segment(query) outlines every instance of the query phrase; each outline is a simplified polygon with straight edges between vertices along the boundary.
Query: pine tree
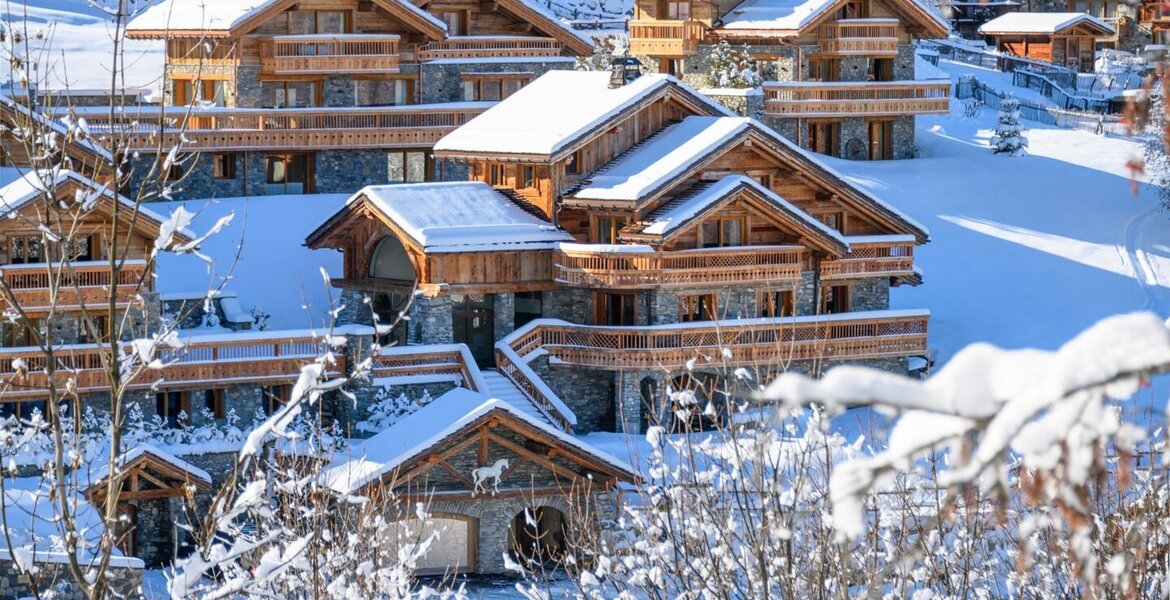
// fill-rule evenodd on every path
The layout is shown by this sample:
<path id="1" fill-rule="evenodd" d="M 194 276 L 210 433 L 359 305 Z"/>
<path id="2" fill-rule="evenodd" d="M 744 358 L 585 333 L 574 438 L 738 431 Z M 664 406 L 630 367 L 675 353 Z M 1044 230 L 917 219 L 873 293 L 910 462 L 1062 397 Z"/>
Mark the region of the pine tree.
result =
<path id="1" fill-rule="evenodd" d="M 707 74 L 707 85 L 714 88 L 750 88 L 758 86 L 762 81 L 756 61 L 748 52 L 746 45 L 743 50 L 734 50 L 726 40 L 722 40 L 711 50 L 710 61 L 710 67 Z"/>
<path id="2" fill-rule="evenodd" d="M 1021 116 L 1018 99 L 1008 96 L 1002 100 L 1000 111 L 997 117 L 997 123 L 994 135 L 989 139 L 995 154 L 1006 153 L 1012 156 L 1021 156 L 1027 154 L 1028 141 L 1024 136 L 1024 129 L 1020 122 Z"/>

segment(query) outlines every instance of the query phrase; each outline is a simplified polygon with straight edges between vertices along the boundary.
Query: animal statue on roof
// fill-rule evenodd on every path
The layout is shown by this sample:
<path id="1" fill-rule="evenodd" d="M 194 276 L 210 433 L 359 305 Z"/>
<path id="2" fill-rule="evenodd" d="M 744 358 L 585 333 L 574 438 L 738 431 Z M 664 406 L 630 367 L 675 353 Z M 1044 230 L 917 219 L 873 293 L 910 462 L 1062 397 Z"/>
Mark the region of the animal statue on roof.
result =
<path id="1" fill-rule="evenodd" d="M 478 467 L 471 472 L 475 487 L 473 493 L 478 493 L 482 491 L 486 491 L 486 483 L 490 478 L 492 481 L 492 495 L 498 494 L 498 486 L 503 472 L 509 467 L 510 463 L 508 459 L 504 458 L 496 461 L 490 466 Z"/>

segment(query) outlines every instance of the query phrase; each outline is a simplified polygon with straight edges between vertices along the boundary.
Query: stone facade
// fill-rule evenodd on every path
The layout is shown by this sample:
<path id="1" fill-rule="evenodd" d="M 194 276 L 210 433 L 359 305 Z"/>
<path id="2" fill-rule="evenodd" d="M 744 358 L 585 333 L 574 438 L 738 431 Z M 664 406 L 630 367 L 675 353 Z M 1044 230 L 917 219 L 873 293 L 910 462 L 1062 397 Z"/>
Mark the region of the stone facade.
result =
<path id="1" fill-rule="evenodd" d="M 523 59 L 474 62 L 459 60 L 439 60 L 423 63 L 420 67 L 421 81 L 419 102 L 423 104 L 454 102 L 465 101 L 463 90 L 463 73 L 531 73 L 534 80 L 550 70 L 572 70 L 576 60 L 570 57 L 549 57 L 542 60 Z"/>
<path id="2" fill-rule="evenodd" d="M 617 419 L 615 399 L 615 374 L 606 371 L 564 366 L 550 366 L 547 357 L 539 357 L 528 364 L 533 370 L 566 405 L 573 411 L 577 418 L 577 423 L 574 429 L 578 433 L 615 430 Z"/>
<path id="3" fill-rule="evenodd" d="M 430 297 L 419 295 L 414 298 L 409 309 L 408 338 L 411 343 L 422 344 L 448 344 L 453 343 L 454 337 L 452 315 L 452 298 L 448 295 Z"/>
<path id="4" fill-rule="evenodd" d="M 851 307 L 853 311 L 885 310 L 889 308 L 889 299 L 890 287 L 888 279 L 880 278 L 873 278 L 855 281 L 852 286 L 852 292 Z"/>
<path id="5" fill-rule="evenodd" d="M 42 597 L 51 597 L 47 592 L 52 592 L 51 598 L 62 600 L 83 600 L 87 597 L 73 583 L 66 564 L 54 562 L 36 562 L 37 573 L 33 576 Z M 22 575 L 11 560 L 0 560 L 0 598 L 12 599 L 32 597 L 33 592 L 28 575 Z M 142 583 L 142 571 L 138 568 L 120 565 L 109 568 L 107 572 L 108 581 L 115 592 L 115 597 L 136 598 Z"/>

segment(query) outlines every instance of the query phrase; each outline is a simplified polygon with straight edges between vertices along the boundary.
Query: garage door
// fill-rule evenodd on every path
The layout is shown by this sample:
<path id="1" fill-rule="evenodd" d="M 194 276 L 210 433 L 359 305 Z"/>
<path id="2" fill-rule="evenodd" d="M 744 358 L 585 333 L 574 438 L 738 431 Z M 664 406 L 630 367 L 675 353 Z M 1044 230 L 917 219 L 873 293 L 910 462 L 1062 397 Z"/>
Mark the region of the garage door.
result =
<path id="1" fill-rule="evenodd" d="M 417 572 L 421 575 L 443 574 L 453 572 L 471 572 L 475 571 L 474 551 L 477 533 L 474 521 L 456 518 L 434 517 L 430 524 L 424 525 L 417 519 L 398 521 L 398 540 L 423 540 L 433 532 L 438 532 L 438 537 L 431 545 L 423 559 L 419 562 Z"/>

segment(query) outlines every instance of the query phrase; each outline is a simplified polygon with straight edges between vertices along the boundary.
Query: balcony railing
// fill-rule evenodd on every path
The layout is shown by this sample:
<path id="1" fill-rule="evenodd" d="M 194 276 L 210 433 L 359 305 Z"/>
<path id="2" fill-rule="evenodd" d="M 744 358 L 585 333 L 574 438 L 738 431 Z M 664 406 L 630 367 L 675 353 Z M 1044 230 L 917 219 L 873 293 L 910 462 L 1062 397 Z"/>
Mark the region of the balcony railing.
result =
<path id="1" fill-rule="evenodd" d="M 653 287 L 680 287 L 706 284 L 751 283 L 799 283 L 804 262 L 803 248 L 799 246 L 777 246 L 725 248 L 678 251 L 630 251 L 640 247 L 573 245 L 563 245 L 555 254 L 554 277 L 558 283 L 571 286 L 622 289 Z"/>
<path id="2" fill-rule="evenodd" d="M 165 115 L 159 111 L 127 113 L 115 116 L 115 122 L 111 124 L 107 116 L 94 112 L 85 114 L 93 136 L 113 135 L 126 136 L 129 150 L 168 150 L 183 138 L 185 148 L 194 151 L 222 150 L 310 149 L 386 148 L 431 146 L 442 137 L 489 108 L 491 103 L 462 104 L 447 108 L 440 104 L 393 107 L 254 109 L 218 108 L 189 110 L 181 107 L 167 107 Z"/>
<path id="3" fill-rule="evenodd" d="M 277 384 L 294 382 L 298 377 L 302 366 L 314 360 L 329 348 L 320 339 L 306 332 L 274 332 L 239 335 L 240 339 L 226 340 L 224 335 L 186 338 L 184 348 L 158 352 L 164 367 L 143 372 L 129 386 L 134 389 L 150 389 L 157 384 L 164 388 L 220 385 L 235 382 Z M 46 373 L 46 356 L 32 348 L 0 349 L 0 400 L 47 396 L 48 380 Z M 96 392 L 110 389 L 103 363 L 103 351 L 91 344 L 58 347 L 54 353 L 54 380 L 58 390 L 64 390 L 70 379 L 78 392 Z M 332 376 L 346 372 L 345 357 L 337 351 L 334 355 L 337 362 L 327 369 Z"/>
<path id="4" fill-rule="evenodd" d="M 703 22 L 695 20 L 647 20 L 645 21 L 629 21 L 630 53 L 669 57 L 682 57 L 696 53 L 705 36 L 706 26 Z"/>
<path id="5" fill-rule="evenodd" d="M 497 346 L 497 360 L 503 347 L 516 356 L 513 360 L 528 370 L 525 357 L 537 351 L 545 352 L 560 364 L 612 370 L 668 368 L 685 368 L 689 361 L 715 356 L 720 366 L 734 367 L 779 364 L 783 361 L 850 360 L 921 355 L 926 352 L 929 311 L 872 311 L 833 315 L 712 321 L 636 327 L 615 327 L 578 325 L 556 320 L 541 319 L 532 322 L 503 339 Z M 727 348 L 731 356 L 724 358 L 723 348 Z"/>
<path id="6" fill-rule="evenodd" d="M 870 277 L 912 277 L 914 273 L 913 256 L 914 240 L 884 242 L 875 240 L 860 242 L 850 241 L 851 252 L 841 259 L 821 261 L 820 266 L 820 279 L 824 281 Z"/>
<path id="7" fill-rule="evenodd" d="M 559 56 L 562 48 L 561 43 L 552 38 L 512 36 L 470 36 L 468 37 L 453 37 L 446 40 L 427 43 L 419 48 L 419 61 L 426 61 L 440 59 L 463 58 L 537 57 Z"/>
<path id="8" fill-rule="evenodd" d="M 342 73 L 363 74 L 399 73 L 399 35 L 363 35 L 351 34 L 347 35 L 298 35 L 261 38 L 259 44 L 262 75 L 297 75 Z"/>
<path id="9" fill-rule="evenodd" d="M 821 25 L 818 29 L 819 56 L 856 56 L 895 57 L 898 51 L 898 21 L 894 19 L 856 19 L 854 20 L 841 20 Z"/>
<path id="10" fill-rule="evenodd" d="M 60 263 L 20 264 L 5 265 L 0 268 L 0 276 L 9 288 L 22 308 L 30 312 L 44 311 L 54 307 L 67 310 L 78 309 L 83 305 L 95 308 L 108 305 L 109 299 L 109 287 L 112 280 L 109 262 L 101 261 L 72 263 L 66 266 Z M 148 277 L 144 277 L 147 266 L 144 260 L 132 260 L 124 263 L 118 274 L 117 305 L 124 307 L 128 305 L 142 289 L 139 285 L 149 287 L 154 282 Z M 51 283 L 55 284 L 56 302 L 54 301 Z"/>
<path id="11" fill-rule="evenodd" d="M 426 378 L 433 376 L 447 376 L 458 378 L 461 385 L 473 391 L 484 392 L 488 391 L 481 374 L 467 346 L 463 344 L 452 345 L 400 346 L 382 349 L 381 354 L 374 357 L 372 367 L 373 376 L 380 379 L 397 377 Z"/>
<path id="12" fill-rule="evenodd" d="M 765 114 L 774 117 L 886 116 L 898 116 L 922 114 L 944 114 L 949 112 L 950 82 L 893 81 L 889 82 L 768 82 L 764 84 L 765 95 Z"/>

